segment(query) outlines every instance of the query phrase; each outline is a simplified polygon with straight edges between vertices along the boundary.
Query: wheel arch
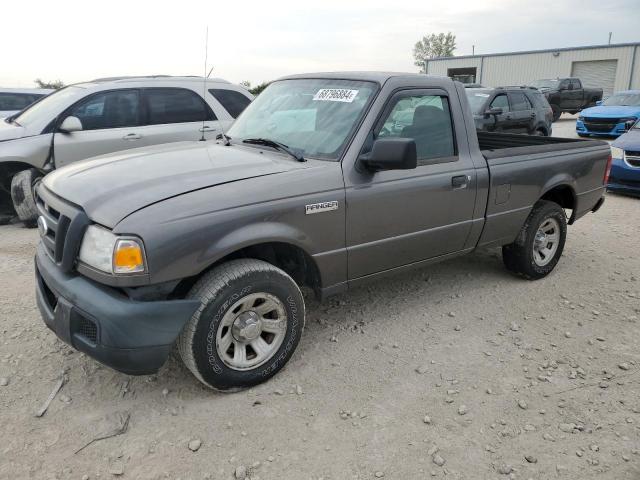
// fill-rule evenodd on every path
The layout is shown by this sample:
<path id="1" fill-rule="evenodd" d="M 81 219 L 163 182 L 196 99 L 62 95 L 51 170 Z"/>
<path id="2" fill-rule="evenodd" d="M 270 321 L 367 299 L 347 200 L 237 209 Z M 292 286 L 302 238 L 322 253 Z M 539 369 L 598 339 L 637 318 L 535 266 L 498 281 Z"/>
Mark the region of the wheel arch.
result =
<path id="1" fill-rule="evenodd" d="M 8 190 L 9 186 L 10 188 L 11 179 L 15 174 L 21 171 L 31 169 L 41 170 L 33 165 L 23 161 L 8 161 L 0 163 L 0 183 Z"/>
<path id="2" fill-rule="evenodd" d="M 574 182 L 572 179 L 566 178 L 564 179 L 556 179 L 552 181 L 544 188 L 539 200 L 545 200 L 554 202 L 566 209 L 570 209 L 572 212 L 571 216 L 568 221 L 568 224 L 572 224 L 575 219 L 576 212 L 577 198 L 574 186 L 573 187 Z"/>
<path id="3" fill-rule="evenodd" d="M 265 261 L 285 271 L 300 286 L 306 286 L 312 289 L 316 296 L 320 297 L 322 286 L 322 277 L 319 266 L 307 249 L 291 238 L 273 237 L 249 240 L 234 244 L 234 247 L 219 250 L 217 255 L 211 258 L 206 267 L 196 274 L 180 281 L 174 290 L 174 295 L 179 297 L 184 296 L 200 277 L 212 269 L 230 260 L 244 258 L 251 258 Z"/>

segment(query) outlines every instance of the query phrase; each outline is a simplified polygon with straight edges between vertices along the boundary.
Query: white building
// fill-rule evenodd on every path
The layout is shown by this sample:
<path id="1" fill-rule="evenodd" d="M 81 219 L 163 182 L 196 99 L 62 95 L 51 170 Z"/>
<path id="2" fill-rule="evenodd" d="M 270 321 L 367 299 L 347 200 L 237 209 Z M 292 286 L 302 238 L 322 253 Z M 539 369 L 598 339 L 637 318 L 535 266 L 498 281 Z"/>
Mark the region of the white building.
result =
<path id="1" fill-rule="evenodd" d="M 426 61 L 426 74 L 449 76 L 464 83 L 480 83 L 486 86 L 524 85 L 538 79 L 564 77 L 579 77 L 586 87 L 603 87 L 605 97 L 619 90 L 640 89 L 640 43 L 617 44 L 493 54 L 436 58 Z"/>

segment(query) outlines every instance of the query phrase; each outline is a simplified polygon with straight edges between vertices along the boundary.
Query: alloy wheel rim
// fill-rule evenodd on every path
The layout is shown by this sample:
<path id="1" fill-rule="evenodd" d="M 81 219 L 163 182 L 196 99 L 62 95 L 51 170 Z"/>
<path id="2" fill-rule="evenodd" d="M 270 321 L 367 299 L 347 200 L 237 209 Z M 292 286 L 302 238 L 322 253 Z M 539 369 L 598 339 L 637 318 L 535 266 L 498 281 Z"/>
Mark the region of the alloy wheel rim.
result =
<path id="1" fill-rule="evenodd" d="M 542 223 L 535 234 L 533 248 L 533 258 L 536 265 L 543 267 L 550 263 L 558 249 L 560 238 L 560 223 L 554 218 L 547 218 Z"/>
<path id="2" fill-rule="evenodd" d="M 216 348 L 218 356 L 229 368 L 241 371 L 256 368 L 270 360 L 275 354 L 283 343 L 287 328 L 287 316 L 284 304 L 274 295 L 264 292 L 260 292 L 244 296 L 235 302 L 227 311 L 220 322 L 216 335 Z"/>

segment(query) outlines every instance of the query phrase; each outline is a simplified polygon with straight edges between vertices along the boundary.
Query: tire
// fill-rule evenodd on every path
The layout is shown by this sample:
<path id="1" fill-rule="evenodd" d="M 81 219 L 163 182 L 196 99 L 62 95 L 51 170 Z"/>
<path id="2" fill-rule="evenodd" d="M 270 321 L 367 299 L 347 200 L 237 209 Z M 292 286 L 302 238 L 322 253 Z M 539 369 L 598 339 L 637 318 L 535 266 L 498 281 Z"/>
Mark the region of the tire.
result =
<path id="1" fill-rule="evenodd" d="M 11 181 L 11 195 L 13 206 L 19 218 L 27 228 L 35 228 L 38 216 L 34 193 L 34 188 L 37 183 L 42 177 L 41 173 L 36 169 L 29 169 L 21 171 L 14 175 Z"/>
<path id="2" fill-rule="evenodd" d="M 551 106 L 553 113 L 553 122 L 557 121 L 560 117 L 562 113 L 562 112 L 558 106 L 556 105 L 551 105 Z"/>
<path id="3" fill-rule="evenodd" d="M 537 128 L 533 133 L 533 135 L 538 136 L 548 136 L 548 135 L 545 129 L 541 127 L 539 128 Z"/>
<path id="4" fill-rule="evenodd" d="M 589 137 L 589 135 L 587 134 L 582 134 L 578 133 L 578 136 L 584 138 Z"/>
<path id="5" fill-rule="evenodd" d="M 178 339 L 178 350 L 182 360 L 195 377 L 207 386 L 218 391 L 236 391 L 262 383 L 277 373 L 290 359 L 300 340 L 305 320 L 305 306 L 301 291 L 292 278 L 280 269 L 264 261 L 252 259 L 238 259 L 222 264 L 204 275 L 193 287 L 187 296 L 200 301 L 201 305 L 185 326 Z M 269 353 L 261 359 L 260 350 Z M 266 322 L 270 322 L 270 332 Z M 254 349 L 252 345 L 261 347 Z M 236 350 L 240 352 L 236 358 Z"/>
<path id="6" fill-rule="evenodd" d="M 558 262 L 564 247 L 567 231 L 566 215 L 562 207 L 554 202 L 540 200 L 534 206 L 516 239 L 513 243 L 503 246 L 502 251 L 504 264 L 508 270 L 527 279 L 536 280 L 544 277 L 552 271 Z M 539 231 L 542 227 L 546 231 L 546 237 L 542 237 Z M 553 244 L 554 248 L 546 248 Z M 551 241 L 555 237 L 555 242 Z"/>

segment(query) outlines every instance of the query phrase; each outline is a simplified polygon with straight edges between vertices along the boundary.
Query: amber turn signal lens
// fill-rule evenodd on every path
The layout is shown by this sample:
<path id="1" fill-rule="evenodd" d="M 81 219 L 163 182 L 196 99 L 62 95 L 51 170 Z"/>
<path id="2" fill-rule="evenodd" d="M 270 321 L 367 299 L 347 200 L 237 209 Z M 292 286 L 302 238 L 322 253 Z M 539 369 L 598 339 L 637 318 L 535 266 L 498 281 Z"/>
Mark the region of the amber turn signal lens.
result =
<path id="1" fill-rule="evenodd" d="M 124 240 L 124 239 L 117 242 L 114 250 L 113 261 L 113 267 L 114 273 L 139 273 L 145 271 L 144 258 L 142 247 L 139 243 L 134 240 Z"/>

